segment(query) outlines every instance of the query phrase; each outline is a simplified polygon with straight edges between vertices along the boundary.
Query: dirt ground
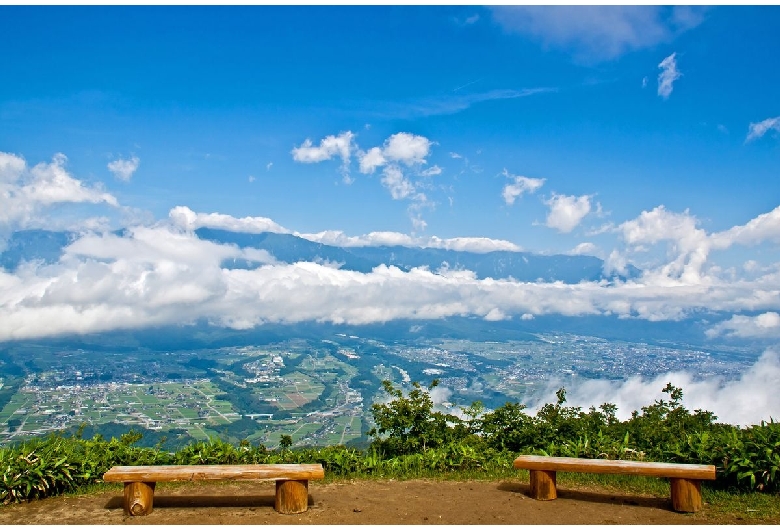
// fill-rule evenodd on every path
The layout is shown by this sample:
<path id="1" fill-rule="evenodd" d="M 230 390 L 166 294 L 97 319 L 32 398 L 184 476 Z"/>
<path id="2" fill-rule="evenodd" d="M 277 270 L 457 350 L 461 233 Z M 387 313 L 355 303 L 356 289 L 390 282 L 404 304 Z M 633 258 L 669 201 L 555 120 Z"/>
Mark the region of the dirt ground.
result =
<path id="1" fill-rule="evenodd" d="M 673 513 L 669 500 L 649 496 L 623 495 L 580 487 L 568 489 L 559 486 L 559 498 L 554 501 L 536 501 L 528 497 L 528 485 L 518 481 L 462 482 L 414 480 L 410 481 L 375 481 L 371 480 L 327 483 L 309 482 L 309 511 L 295 515 L 281 515 L 274 511 L 274 482 L 254 482 L 158 484 L 155 494 L 153 513 L 143 517 L 124 516 L 122 505 L 122 488 L 88 495 L 51 498 L 25 504 L 0 507 L 0 524 L 100 524 L 184 525 L 201 524 L 263 524 L 276 525 L 299 524 L 364 524 L 375 525 L 398 524 L 465 524 L 492 525 L 515 524 L 728 524 L 747 522 L 733 516 L 719 517 L 708 513 L 708 506 L 696 514 Z"/>

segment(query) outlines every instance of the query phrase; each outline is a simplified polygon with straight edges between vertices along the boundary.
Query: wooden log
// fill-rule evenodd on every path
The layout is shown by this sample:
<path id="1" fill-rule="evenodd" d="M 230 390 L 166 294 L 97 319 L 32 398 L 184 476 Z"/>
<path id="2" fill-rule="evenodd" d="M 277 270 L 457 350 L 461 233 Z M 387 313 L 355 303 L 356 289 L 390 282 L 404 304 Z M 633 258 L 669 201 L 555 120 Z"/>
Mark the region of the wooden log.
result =
<path id="1" fill-rule="evenodd" d="M 255 464 L 251 465 L 172 465 L 150 466 L 114 466 L 104 474 L 103 480 L 107 482 L 155 482 L 178 481 L 221 480 L 311 480 L 324 478 L 324 471 L 321 464 Z"/>
<path id="2" fill-rule="evenodd" d="M 307 511 L 308 505 L 308 480 L 277 480 L 276 485 L 275 508 L 277 512 L 284 514 L 292 514 L 301 513 Z"/>
<path id="3" fill-rule="evenodd" d="M 134 516 L 142 516 L 147 515 L 153 511 L 153 496 L 156 483 L 152 482 L 126 482 L 124 486 L 124 503 L 123 505 L 125 513 Z"/>
<path id="4" fill-rule="evenodd" d="M 514 464 L 515 469 L 542 470 L 549 470 L 567 472 L 598 473 L 626 474 L 675 478 L 715 480 L 716 476 L 715 466 L 710 465 L 684 464 L 611 460 L 572 458 L 566 457 L 547 457 L 531 455 L 522 455 L 515 459 Z"/>
<path id="5" fill-rule="evenodd" d="M 530 470 L 530 493 L 531 497 L 537 500 L 553 500 L 557 498 L 556 479 L 556 471 L 534 470 Z"/>
<path id="6" fill-rule="evenodd" d="M 671 490 L 671 497 L 673 509 L 678 512 L 697 512 L 702 508 L 701 485 L 701 481 L 694 479 L 672 478 L 670 482 Z"/>

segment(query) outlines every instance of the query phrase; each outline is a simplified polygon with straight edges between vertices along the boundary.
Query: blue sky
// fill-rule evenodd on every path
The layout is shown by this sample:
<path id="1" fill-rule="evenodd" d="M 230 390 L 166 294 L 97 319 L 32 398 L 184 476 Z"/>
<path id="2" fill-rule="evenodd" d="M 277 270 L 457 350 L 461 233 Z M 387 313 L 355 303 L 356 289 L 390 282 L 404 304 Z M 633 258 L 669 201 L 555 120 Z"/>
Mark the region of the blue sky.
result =
<path id="1" fill-rule="evenodd" d="M 779 41 L 780 11 L 774 7 L 690 9 L 683 17 L 670 8 L 634 7 L 622 12 L 549 8 L 543 13 L 528 9 L 468 7 L 133 7 L 5 7 L 0 27 L 0 45 L 7 51 L 0 88 L 0 147 L 35 164 L 61 152 L 68 157 L 68 170 L 83 181 L 102 182 L 122 203 L 164 218 L 171 207 L 184 204 L 196 211 L 268 217 L 297 231 L 342 230 L 354 235 L 383 230 L 451 237 L 480 236 L 509 240 L 529 250 L 565 252 L 586 238 L 587 231 L 609 222 L 618 224 L 660 204 L 678 213 L 688 208 L 709 231 L 726 229 L 775 208 L 780 192 L 777 130 L 746 143 L 750 124 L 780 115 L 775 87 L 780 83 L 780 69 L 773 67 Z M 411 198 L 392 200 L 378 173 L 362 175 L 352 152 L 349 185 L 344 184 L 338 159 L 312 164 L 295 163 L 290 151 L 309 138 L 316 146 L 324 137 L 352 131 L 355 149 L 369 150 L 400 131 L 425 137 L 432 142 L 424 162 L 407 173 L 437 166 L 441 173 L 425 180 L 427 204 L 410 212 Z M 544 225 L 552 195 L 590 196 L 590 213 L 568 234 Z M 501 193 L 509 180 L 507 174 L 546 179 L 542 188 L 508 206 Z M 679 74 L 667 98 L 658 95 L 659 63 L 673 54 Z M 140 162 L 128 182 L 117 181 L 106 166 L 110 161 L 134 157 Z M 423 231 L 409 220 L 415 215 L 427 223 Z"/>
<path id="2" fill-rule="evenodd" d="M 568 286 L 558 305 L 550 301 L 550 284 L 514 285 L 529 304 L 494 298 L 488 285 L 456 276 L 399 276 L 407 289 L 432 284 L 431 313 L 413 312 L 414 318 L 470 313 L 487 318 L 531 318 L 536 314 L 610 314 L 652 320 L 681 319 L 705 310 L 730 312 L 731 319 L 711 326 L 711 336 L 780 337 L 780 252 L 780 109 L 776 53 L 780 46 L 780 10 L 775 7 L 366 7 L 135 7 L 0 7 L 0 49 L 5 50 L 0 91 L 0 239 L 24 228 L 75 229 L 85 234 L 56 269 L 32 268 L 26 274 L 2 272 L 1 282 L 20 291 L 0 303 L 8 318 L 41 319 L 19 302 L 92 272 L 138 290 L 138 326 L 203 317 L 240 328 L 280 318 L 281 310 L 244 316 L 235 301 L 182 317 L 175 304 L 194 302 L 175 293 L 165 311 L 140 287 L 154 272 L 162 283 L 205 286 L 202 300 L 260 280 L 219 270 L 219 261 L 184 258 L 169 248 L 179 244 L 194 256 L 231 254 L 198 241 L 190 229 L 205 226 L 288 232 L 326 243 L 346 245 L 404 244 L 485 251 L 495 249 L 596 255 L 610 272 L 634 263 L 644 275 L 632 285 Z M 61 331 L 89 331 L 106 306 L 99 292 L 83 307 L 61 292 L 47 309 L 74 317 Z M 293 320 L 359 321 L 371 311 L 345 317 L 341 307 L 322 307 L 320 312 L 289 310 Z M 411 316 L 408 308 L 389 307 L 390 295 L 382 290 L 365 305 L 377 309 L 375 321 Z M 355 279 L 308 266 L 306 271 L 333 287 Z M 120 227 L 132 227 L 130 241 L 115 241 L 101 232 Z M 46 330 L 15 327 L 0 337 L 34 336 Z M 126 300 L 117 308 L 116 323 L 128 321 Z M 474 283 L 472 296 L 456 290 L 457 282 Z M 169 261 L 193 276 L 169 275 Z M 390 270 L 354 281 L 372 281 Z"/>

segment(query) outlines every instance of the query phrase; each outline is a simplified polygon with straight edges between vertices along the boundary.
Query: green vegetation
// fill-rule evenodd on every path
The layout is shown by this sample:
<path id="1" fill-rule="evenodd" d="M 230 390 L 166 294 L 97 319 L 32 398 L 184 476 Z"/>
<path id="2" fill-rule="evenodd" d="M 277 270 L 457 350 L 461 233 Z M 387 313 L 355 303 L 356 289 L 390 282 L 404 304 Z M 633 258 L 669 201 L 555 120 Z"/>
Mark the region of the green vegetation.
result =
<path id="1" fill-rule="evenodd" d="M 559 390 L 555 404 L 547 404 L 534 415 L 527 415 L 522 404 L 510 403 L 487 413 L 479 402 L 463 410 L 463 417 L 436 412 L 429 393 L 417 382 L 406 395 L 386 380 L 382 385 L 392 399 L 389 403 L 372 405 L 375 427 L 368 432 L 373 441 L 365 450 L 338 445 L 316 448 L 292 448 L 292 436 L 281 433 L 278 449 L 271 451 L 244 438 L 237 446 L 214 437 L 206 441 L 197 441 L 172 452 L 165 450 L 162 438 L 155 447 L 137 447 L 141 434 L 134 430 L 109 440 L 98 434 L 85 440 L 83 430 L 67 436 L 62 433 L 29 440 L 0 450 L 0 501 L 5 504 L 70 492 L 95 484 L 106 470 L 115 465 L 281 463 L 321 463 L 330 477 L 391 477 L 395 478 L 451 476 L 462 478 L 522 477 L 512 467 L 513 458 L 522 453 L 594 458 L 614 458 L 674 462 L 715 464 L 718 480 L 705 485 L 705 498 L 761 492 L 775 494 L 780 490 L 780 424 L 773 422 L 742 428 L 718 423 L 711 413 L 699 410 L 691 412 L 681 406 L 682 390 L 669 384 L 664 390 L 669 397 L 642 408 L 625 421 L 617 420 L 614 405 L 608 404 L 586 411 L 566 405 L 565 389 Z M 606 481 L 625 480 L 643 489 L 641 477 L 561 476 L 563 482 Z M 665 483 L 656 479 L 650 489 Z M 434 379 L 428 390 L 438 385 Z"/>

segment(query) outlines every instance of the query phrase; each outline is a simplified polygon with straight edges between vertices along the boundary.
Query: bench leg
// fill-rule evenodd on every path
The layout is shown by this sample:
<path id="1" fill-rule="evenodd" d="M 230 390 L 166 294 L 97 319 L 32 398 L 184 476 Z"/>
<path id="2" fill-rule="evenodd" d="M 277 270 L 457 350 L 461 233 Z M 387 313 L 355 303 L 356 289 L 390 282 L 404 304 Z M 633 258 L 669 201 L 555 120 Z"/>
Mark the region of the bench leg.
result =
<path id="1" fill-rule="evenodd" d="M 307 511 L 308 505 L 308 480 L 277 480 L 276 485 L 275 508 L 277 512 L 284 514 L 292 514 L 301 513 Z"/>
<path id="2" fill-rule="evenodd" d="M 531 497 L 537 500 L 553 500 L 557 498 L 556 479 L 556 471 L 550 471 L 530 470 L 530 493 Z"/>
<path id="3" fill-rule="evenodd" d="M 678 478 L 671 478 L 670 480 L 672 505 L 674 510 L 678 512 L 696 512 L 700 510 L 702 506 L 701 487 L 701 480 Z"/>
<path id="4" fill-rule="evenodd" d="M 136 516 L 148 515 L 153 509 L 153 496 L 156 483 L 152 482 L 124 482 L 124 512 L 129 515 Z"/>

